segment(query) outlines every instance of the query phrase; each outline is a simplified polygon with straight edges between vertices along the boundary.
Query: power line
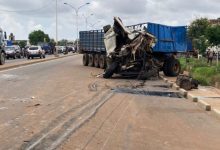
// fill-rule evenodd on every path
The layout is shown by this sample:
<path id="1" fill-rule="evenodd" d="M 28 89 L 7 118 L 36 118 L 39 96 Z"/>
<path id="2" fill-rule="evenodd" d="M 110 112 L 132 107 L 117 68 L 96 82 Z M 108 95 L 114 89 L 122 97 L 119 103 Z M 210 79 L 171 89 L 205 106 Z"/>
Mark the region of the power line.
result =
<path id="1" fill-rule="evenodd" d="M 38 11 L 47 7 L 51 4 L 51 2 L 55 1 L 53 0 L 52 0 L 43 6 L 39 8 L 27 10 L 12 10 L 0 9 L 1 12 L 9 12 L 16 13 L 17 11 L 17 13 L 21 12 L 19 13 L 27 12 L 31 12 Z"/>

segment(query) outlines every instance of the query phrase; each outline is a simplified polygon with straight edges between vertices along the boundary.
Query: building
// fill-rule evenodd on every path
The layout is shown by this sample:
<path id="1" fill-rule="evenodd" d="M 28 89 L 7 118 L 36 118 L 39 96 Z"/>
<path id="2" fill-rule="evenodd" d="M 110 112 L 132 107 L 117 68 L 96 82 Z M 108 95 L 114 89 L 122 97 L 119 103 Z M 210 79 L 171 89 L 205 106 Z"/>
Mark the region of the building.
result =
<path id="1" fill-rule="evenodd" d="M 210 19 L 209 22 L 213 25 L 220 25 L 220 18 L 216 18 L 218 19 Z"/>

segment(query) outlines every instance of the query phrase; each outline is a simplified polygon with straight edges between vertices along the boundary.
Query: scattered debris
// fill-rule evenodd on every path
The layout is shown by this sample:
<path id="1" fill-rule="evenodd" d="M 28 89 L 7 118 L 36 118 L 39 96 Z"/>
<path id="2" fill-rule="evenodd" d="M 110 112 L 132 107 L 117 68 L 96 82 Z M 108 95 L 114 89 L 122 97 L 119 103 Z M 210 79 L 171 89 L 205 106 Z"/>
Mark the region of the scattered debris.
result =
<path id="1" fill-rule="evenodd" d="M 29 107 L 36 107 L 42 105 L 38 103 L 37 104 L 30 106 L 26 106 Z"/>
<path id="2" fill-rule="evenodd" d="M 186 90 L 197 89 L 198 87 L 199 82 L 191 77 L 187 75 L 181 74 L 183 75 L 179 75 L 176 80 L 176 84 L 181 88 L 185 89 Z"/>
<path id="3" fill-rule="evenodd" d="M 40 104 L 36 104 L 33 106 L 40 106 Z"/>

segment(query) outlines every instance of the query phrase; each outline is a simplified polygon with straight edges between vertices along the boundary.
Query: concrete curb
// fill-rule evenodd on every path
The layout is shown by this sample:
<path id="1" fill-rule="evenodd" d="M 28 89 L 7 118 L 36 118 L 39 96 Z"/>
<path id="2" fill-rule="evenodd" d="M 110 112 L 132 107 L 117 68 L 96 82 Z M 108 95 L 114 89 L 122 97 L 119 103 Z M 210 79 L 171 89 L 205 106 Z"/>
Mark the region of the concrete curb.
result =
<path id="1" fill-rule="evenodd" d="M 188 92 L 185 90 L 181 88 L 180 87 L 179 91 L 182 96 L 186 98 L 187 98 Z"/>
<path id="2" fill-rule="evenodd" d="M 180 88 L 175 82 L 172 86 L 173 89 L 176 90 L 180 90 Z"/>
<path id="3" fill-rule="evenodd" d="M 212 109 L 212 114 L 216 117 L 220 119 L 220 110 L 216 109 Z"/>
<path id="4" fill-rule="evenodd" d="M 189 93 L 185 90 L 181 88 L 177 85 L 175 84 L 177 83 L 170 82 L 166 77 L 165 79 L 162 75 L 162 77 L 165 83 L 167 83 L 171 84 L 171 88 L 175 90 L 178 90 L 180 95 L 183 97 L 185 97 L 187 99 L 191 100 L 193 102 L 198 102 L 198 106 L 199 106 L 207 111 L 211 111 L 211 105 L 202 100 L 199 100 L 199 98 Z M 219 116 L 220 118 L 220 111 L 218 111 Z"/>
<path id="5" fill-rule="evenodd" d="M 196 97 L 193 95 L 189 93 L 187 95 L 187 99 L 188 99 L 194 102 L 198 102 L 198 97 Z"/>
<path id="6" fill-rule="evenodd" d="M 211 111 L 211 105 L 202 100 L 198 100 L 198 106 L 199 106 L 207 111 Z"/>
<path id="7" fill-rule="evenodd" d="M 26 66 L 33 64 L 42 63 L 40 62 L 45 62 L 58 59 L 72 56 L 76 55 L 78 54 L 70 54 L 72 55 L 67 55 L 51 58 L 38 60 L 36 61 L 27 62 L 29 61 L 19 64 L 17 64 L 9 66 L 4 67 L 4 65 L 1 69 L 0 67 L 0 71 L 11 69 L 19 67 Z"/>

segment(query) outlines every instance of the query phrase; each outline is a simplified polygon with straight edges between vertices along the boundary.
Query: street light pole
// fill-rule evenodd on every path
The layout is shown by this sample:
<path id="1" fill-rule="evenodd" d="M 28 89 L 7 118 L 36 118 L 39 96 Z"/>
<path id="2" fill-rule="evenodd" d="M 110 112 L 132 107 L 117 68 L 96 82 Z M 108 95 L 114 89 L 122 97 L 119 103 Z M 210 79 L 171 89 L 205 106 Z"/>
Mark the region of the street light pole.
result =
<path id="1" fill-rule="evenodd" d="M 87 32 L 88 22 L 88 18 L 93 15 L 95 14 L 92 13 L 87 16 L 83 15 L 83 16 L 85 19 L 85 28 Z"/>
<path id="2" fill-rule="evenodd" d="M 98 21 L 93 24 L 90 24 L 91 29 L 92 28 L 97 24 L 101 22 L 99 19 Z"/>
<path id="3" fill-rule="evenodd" d="M 78 13 L 81 7 L 82 8 L 84 6 L 88 5 L 91 3 L 86 3 L 82 5 L 77 8 L 76 8 L 70 4 L 66 3 L 63 4 L 70 6 L 75 12 L 76 14 L 76 28 L 77 36 L 76 43 L 77 41 L 76 45 L 77 43 L 76 48 L 77 53 L 79 48 L 77 47 L 79 46 L 78 43 L 79 38 L 78 33 L 79 32 L 78 29 Z"/>
<path id="4" fill-rule="evenodd" d="M 58 42 L 58 15 L 57 10 L 58 12 L 58 7 L 57 0 L 56 1 L 56 46 Z M 59 56 L 58 55 L 56 48 L 55 49 L 55 56 Z"/>

